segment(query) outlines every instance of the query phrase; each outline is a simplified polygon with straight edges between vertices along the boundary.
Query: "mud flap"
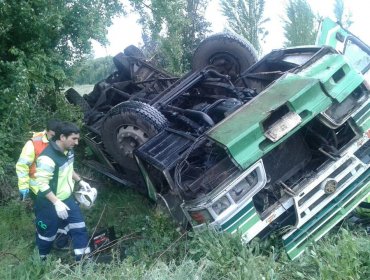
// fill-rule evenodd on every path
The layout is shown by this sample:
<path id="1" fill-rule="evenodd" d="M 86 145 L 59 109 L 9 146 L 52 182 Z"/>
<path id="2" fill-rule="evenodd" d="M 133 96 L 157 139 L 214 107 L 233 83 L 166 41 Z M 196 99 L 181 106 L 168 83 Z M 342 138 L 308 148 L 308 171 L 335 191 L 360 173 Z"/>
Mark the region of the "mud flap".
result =
<path id="1" fill-rule="evenodd" d="M 312 243 L 317 241 L 345 217 L 355 208 L 368 196 L 370 195 L 370 183 L 369 179 L 370 175 L 370 170 L 368 170 L 358 178 L 316 215 L 302 226 L 291 231 L 283 236 L 284 247 L 290 259 L 294 259 L 304 252 L 305 249 Z"/>

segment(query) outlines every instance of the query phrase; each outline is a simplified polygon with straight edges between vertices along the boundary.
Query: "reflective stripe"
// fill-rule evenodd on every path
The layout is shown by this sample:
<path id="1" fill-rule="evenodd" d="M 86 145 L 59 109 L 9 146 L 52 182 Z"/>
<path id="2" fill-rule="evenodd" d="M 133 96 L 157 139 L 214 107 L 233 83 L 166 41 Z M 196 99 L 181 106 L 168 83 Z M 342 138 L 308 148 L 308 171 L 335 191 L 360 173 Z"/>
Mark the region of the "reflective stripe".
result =
<path id="1" fill-rule="evenodd" d="M 87 254 L 91 252 L 90 247 L 85 247 L 87 248 L 78 249 L 74 249 L 75 256 L 76 255 L 78 255 Z"/>
<path id="2" fill-rule="evenodd" d="M 30 167 L 35 158 L 35 155 L 32 141 L 27 141 L 23 148 L 18 160 L 16 164 L 16 171 L 18 178 L 18 188 L 21 189 L 28 189 L 29 187 L 29 173 Z"/>
<path id="3" fill-rule="evenodd" d="M 47 136 L 47 131 L 46 130 L 39 132 L 35 132 L 33 133 L 32 140 L 41 141 L 45 143 L 48 143 L 49 142 Z"/>
<path id="4" fill-rule="evenodd" d="M 30 178 L 29 185 L 32 192 L 33 192 L 36 196 L 39 190 L 38 185 L 36 181 L 34 179 Z"/>
<path id="5" fill-rule="evenodd" d="M 46 164 L 39 161 L 38 162 L 37 169 L 43 169 L 41 170 L 51 173 L 55 172 L 54 171 L 54 166 L 51 166 Z"/>
<path id="6" fill-rule="evenodd" d="M 17 173 L 18 178 L 24 178 L 29 176 L 28 172 L 21 172 Z"/>
<path id="7" fill-rule="evenodd" d="M 78 223 L 70 223 L 69 225 L 69 229 L 85 228 L 86 227 L 85 222 L 80 222 Z"/>
<path id="8" fill-rule="evenodd" d="M 74 159 L 73 157 L 70 159 L 61 166 L 59 167 L 60 171 L 64 172 L 63 171 L 67 168 L 69 168 L 70 165 L 73 164 Z"/>
<path id="9" fill-rule="evenodd" d="M 64 227 L 64 229 L 58 229 L 58 232 L 61 232 L 62 234 L 63 230 L 66 234 L 72 229 L 85 228 L 86 226 L 85 222 L 81 222 L 77 223 L 71 223 Z"/>
<path id="10" fill-rule="evenodd" d="M 64 229 L 58 228 L 57 233 L 59 233 L 67 235 L 68 234 L 68 230 Z"/>
<path id="11" fill-rule="evenodd" d="M 42 240 L 51 242 L 55 240 L 56 236 L 57 235 L 55 235 L 51 237 L 47 237 L 43 236 L 38 233 L 38 238 Z"/>
<path id="12" fill-rule="evenodd" d="M 34 187 L 38 186 L 37 182 L 35 180 L 31 179 L 29 184 L 31 185 L 29 186 L 34 186 Z"/>
<path id="13" fill-rule="evenodd" d="M 17 164 L 25 164 L 29 166 L 31 165 L 33 161 L 28 160 L 30 159 L 23 158 L 19 158 L 17 162 Z"/>

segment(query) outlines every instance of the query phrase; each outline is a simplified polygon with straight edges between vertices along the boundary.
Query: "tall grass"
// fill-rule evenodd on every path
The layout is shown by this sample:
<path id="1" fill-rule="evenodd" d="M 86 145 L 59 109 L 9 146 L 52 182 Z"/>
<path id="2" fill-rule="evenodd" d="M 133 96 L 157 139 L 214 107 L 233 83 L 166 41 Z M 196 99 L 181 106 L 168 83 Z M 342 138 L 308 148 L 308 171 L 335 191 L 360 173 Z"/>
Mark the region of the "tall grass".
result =
<path id="1" fill-rule="evenodd" d="M 99 190 L 99 196 L 96 206 L 90 210 L 85 211 L 87 225 L 90 233 L 109 226 L 114 226 L 119 242 L 109 250 L 110 261 L 106 263 L 88 262 L 74 263 L 71 252 L 53 252 L 46 263 L 40 262 L 34 243 L 33 213 L 17 200 L 10 201 L 0 207 L 0 279 L 144 279 L 148 280 L 173 279 L 289 279 L 370 279 L 370 239 L 361 228 L 338 227 L 320 241 L 312 246 L 308 251 L 295 261 L 289 261 L 280 244 L 273 239 L 262 241 L 255 240 L 247 245 L 242 245 L 239 236 L 216 232 L 211 230 L 200 233 L 178 231 L 167 215 L 157 210 L 153 204 L 135 192 L 110 183 L 90 181 Z"/>

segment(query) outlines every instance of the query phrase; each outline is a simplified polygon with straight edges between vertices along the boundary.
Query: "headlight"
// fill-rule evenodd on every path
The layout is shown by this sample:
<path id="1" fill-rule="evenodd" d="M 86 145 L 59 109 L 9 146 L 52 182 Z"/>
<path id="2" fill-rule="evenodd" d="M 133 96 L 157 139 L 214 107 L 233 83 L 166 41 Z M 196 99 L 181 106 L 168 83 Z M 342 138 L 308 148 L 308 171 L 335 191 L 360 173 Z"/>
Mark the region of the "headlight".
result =
<path id="1" fill-rule="evenodd" d="M 321 115 L 328 121 L 331 128 L 336 128 L 343 124 L 350 116 L 353 112 L 359 108 L 369 97 L 367 92 L 360 89 L 358 89 L 340 103 L 335 103 L 325 111 Z"/>
<path id="2" fill-rule="evenodd" d="M 208 211 L 209 210 L 204 209 L 203 210 L 189 211 L 189 215 L 191 216 L 192 220 L 196 222 L 199 225 L 205 223 L 210 223 L 214 221 L 213 217 L 212 217 Z"/>
<path id="3" fill-rule="evenodd" d="M 257 184 L 258 180 L 258 176 L 256 170 L 253 170 L 252 172 L 248 174 L 245 178 L 235 185 L 229 192 L 230 195 L 235 202 L 237 202 L 241 200 L 245 195 L 247 193 Z"/>
<path id="4" fill-rule="evenodd" d="M 219 215 L 228 208 L 231 204 L 231 203 L 227 197 L 225 196 L 223 196 L 214 203 L 213 202 L 212 208 L 214 212 L 218 215 Z"/>

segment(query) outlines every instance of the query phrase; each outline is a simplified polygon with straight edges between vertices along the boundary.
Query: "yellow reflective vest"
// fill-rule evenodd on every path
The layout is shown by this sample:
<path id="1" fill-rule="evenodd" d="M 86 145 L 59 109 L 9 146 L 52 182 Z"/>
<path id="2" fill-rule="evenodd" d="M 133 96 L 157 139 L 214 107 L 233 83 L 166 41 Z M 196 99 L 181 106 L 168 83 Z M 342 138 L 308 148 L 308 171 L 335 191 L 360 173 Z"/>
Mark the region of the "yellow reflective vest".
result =
<path id="1" fill-rule="evenodd" d="M 73 150 L 65 151 L 61 151 L 55 142 L 51 141 L 48 146 L 37 159 L 35 181 L 39 190 L 38 196 L 44 196 L 51 192 L 53 192 L 59 200 L 64 200 L 68 198 L 72 195 L 74 189 L 73 172 L 74 155 Z"/>
<path id="2" fill-rule="evenodd" d="M 31 139 L 27 141 L 23 148 L 19 158 L 16 164 L 16 171 L 18 179 L 18 186 L 19 190 L 26 189 L 30 189 L 35 194 L 37 194 L 38 190 L 37 186 L 34 180 L 34 174 L 36 170 L 36 159 L 47 146 L 49 142 L 47 138 L 46 131 L 41 131 L 43 132 L 38 132 L 34 133 Z"/>

